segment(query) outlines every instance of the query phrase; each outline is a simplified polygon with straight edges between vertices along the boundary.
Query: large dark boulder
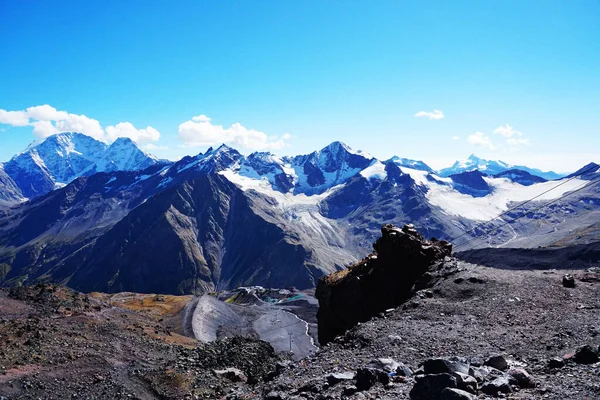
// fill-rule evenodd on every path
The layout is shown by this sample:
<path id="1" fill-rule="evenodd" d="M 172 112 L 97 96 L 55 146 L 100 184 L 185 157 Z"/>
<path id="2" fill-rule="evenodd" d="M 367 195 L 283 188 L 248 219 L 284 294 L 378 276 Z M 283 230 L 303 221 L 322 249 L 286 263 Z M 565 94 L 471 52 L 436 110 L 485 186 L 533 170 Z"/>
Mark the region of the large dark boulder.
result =
<path id="1" fill-rule="evenodd" d="M 396 307 L 410 297 L 414 285 L 425 273 L 432 272 L 446 256 L 451 256 L 452 245 L 446 241 L 426 240 L 410 225 L 399 228 L 389 224 L 382 227 L 382 235 L 373 245 L 375 251 L 367 257 L 346 269 L 332 274 L 319 280 L 316 291 L 316 296 L 319 301 L 319 310 L 317 314 L 319 343 L 325 344 L 354 326 L 389 308 Z"/>

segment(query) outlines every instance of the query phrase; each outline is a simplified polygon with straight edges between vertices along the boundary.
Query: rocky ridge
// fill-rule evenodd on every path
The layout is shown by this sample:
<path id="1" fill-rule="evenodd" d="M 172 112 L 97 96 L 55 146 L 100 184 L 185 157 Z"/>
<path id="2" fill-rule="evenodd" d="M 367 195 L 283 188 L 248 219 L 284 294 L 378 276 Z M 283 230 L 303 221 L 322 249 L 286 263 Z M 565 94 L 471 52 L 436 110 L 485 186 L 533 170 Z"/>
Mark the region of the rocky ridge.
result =
<path id="1" fill-rule="evenodd" d="M 326 344 L 358 323 L 363 322 L 391 307 L 396 307 L 410 296 L 415 285 L 417 289 L 430 285 L 440 276 L 452 274 L 445 267 L 443 258 L 451 256 L 452 248 L 450 243 L 434 239 L 427 241 L 410 225 L 406 225 L 401 229 L 389 224 L 382 227 L 382 236 L 373 244 L 374 252 L 362 260 L 346 269 L 332 274 L 319 280 L 316 290 L 316 296 L 319 301 L 319 309 L 317 316 L 320 344 Z"/>

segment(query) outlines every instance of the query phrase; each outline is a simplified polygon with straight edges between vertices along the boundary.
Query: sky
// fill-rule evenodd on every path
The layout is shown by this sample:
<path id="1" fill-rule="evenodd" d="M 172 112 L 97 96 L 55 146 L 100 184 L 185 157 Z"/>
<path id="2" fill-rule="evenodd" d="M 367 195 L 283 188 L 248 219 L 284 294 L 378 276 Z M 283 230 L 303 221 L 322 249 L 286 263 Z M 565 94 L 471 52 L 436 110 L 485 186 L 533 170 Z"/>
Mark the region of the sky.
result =
<path id="1" fill-rule="evenodd" d="M 161 158 L 175 159 L 204 152 L 209 146 L 225 143 L 246 154 L 261 150 L 281 155 L 306 154 L 337 140 L 382 159 L 397 156 L 423 160 L 435 168 L 445 167 L 474 153 L 481 157 L 560 172 L 574 171 L 591 161 L 600 162 L 600 2 L 596 0 L 558 1 L 551 0 L 487 1 L 173 1 L 137 0 L 33 1 L 0 1 L 0 161 L 6 161 L 30 143 L 61 131 L 80 131 L 108 143 L 122 136 L 130 137 L 145 150 Z"/>

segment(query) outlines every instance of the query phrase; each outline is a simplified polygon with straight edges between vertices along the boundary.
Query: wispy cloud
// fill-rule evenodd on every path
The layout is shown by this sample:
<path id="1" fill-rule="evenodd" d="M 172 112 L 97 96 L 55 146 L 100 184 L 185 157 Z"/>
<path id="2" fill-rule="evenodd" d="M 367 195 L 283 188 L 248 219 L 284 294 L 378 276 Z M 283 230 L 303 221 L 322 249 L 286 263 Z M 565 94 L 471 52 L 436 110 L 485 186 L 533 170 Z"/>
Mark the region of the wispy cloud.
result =
<path id="1" fill-rule="evenodd" d="M 185 147 L 189 147 L 210 146 L 225 143 L 233 144 L 243 148 L 254 150 L 269 150 L 280 149 L 286 146 L 287 142 L 292 136 L 288 134 L 284 134 L 279 137 L 275 137 L 269 136 L 263 132 L 252 129 L 248 129 L 239 123 L 235 123 L 227 128 L 220 125 L 216 125 L 212 124 L 211 119 L 205 115 L 199 115 L 178 125 L 179 139 L 183 141 Z"/>
<path id="2" fill-rule="evenodd" d="M 489 136 L 488 136 L 482 132 L 477 132 L 467 137 L 467 142 L 476 146 L 489 149 L 490 150 L 495 150 L 496 148 L 492 142 Z"/>
<path id="3" fill-rule="evenodd" d="M 509 146 L 514 147 L 521 145 L 530 145 L 530 138 L 523 138 L 524 134 L 522 132 L 518 131 L 508 124 L 506 124 L 496 128 L 494 131 L 495 134 L 502 136 L 506 138 L 506 142 Z"/>
<path id="4" fill-rule="evenodd" d="M 434 110 L 431 112 L 423 111 L 417 112 L 414 116 L 414 117 L 419 118 L 426 118 L 430 120 L 436 120 L 443 119 L 444 115 L 442 111 L 440 110 Z"/>
<path id="5" fill-rule="evenodd" d="M 505 142 L 511 146 L 525 145 L 529 145 L 530 143 L 530 139 L 528 138 L 510 138 Z"/>
<path id="6" fill-rule="evenodd" d="M 458 136 L 452 136 L 452 140 L 460 140 L 460 137 Z"/>
<path id="7" fill-rule="evenodd" d="M 160 137 L 160 133 L 155 129 L 149 126 L 143 129 L 137 129 L 129 122 L 121 122 L 113 126 L 109 126 L 104 129 L 98 120 L 82 115 L 75 114 L 64 111 L 60 111 L 48 104 L 30 107 L 24 110 L 10 111 L 0 109 L 0 124 L 14 126 L 18 127 L 29 126 L 33 127 L 32 133 L 39 138 L 44 138 L 62 132 L 70 131 L 82 133 L 100 140 L 109 142 L 113 141 L 119 137 L 128 137 L 140 145 L 158 141 Z"/>
<path id="8" fill-rule="evenodd" d="M 505 137 L 510 138 L 514 136 L 522 136 L 522 132 L 516 131 L 513 127 L 508 124 L 505 125 L 497 127 L 494 131 L 494 133 Z"/>

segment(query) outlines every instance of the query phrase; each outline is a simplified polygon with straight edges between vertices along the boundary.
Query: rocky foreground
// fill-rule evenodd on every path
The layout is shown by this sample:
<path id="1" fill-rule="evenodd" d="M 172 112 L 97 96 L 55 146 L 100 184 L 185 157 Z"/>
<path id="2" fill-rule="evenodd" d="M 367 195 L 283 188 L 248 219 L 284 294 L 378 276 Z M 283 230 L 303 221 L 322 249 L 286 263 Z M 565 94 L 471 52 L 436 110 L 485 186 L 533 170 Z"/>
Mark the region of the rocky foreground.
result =
<path id="1" fill-rule="evenodd" d="M 123 294 L 81 294 L 59 286 L 42 285 L 0 291 L 0 399 L 198 399 L 409 399 L 600 399 L 600 270 L 593 268 L 574 270 L 504 270 L 469 264 L 446 256 L 447 244 L 426 241 L 410 228 L 384 227 L 382 242 L 399 251 L 388 253 L 381 248 L 340 275 L 324 279 L 320 285 L 342 284 L 347 278 L 367 282 L 374 276 L 385 277 L 378 268 L 399 266 L 408 273 L 395 275 L 386 287 L 404 290 L 391 297 L 387 291 L 373 291 L 370 284 L 350 286 L 356 296 L 384 296 L 385 301 L 370 300 L 368 309 L 375 314 L 370 318 L 357 309 L 356 321 L 347 320 L 348 309 L 336 308 L 350 329 L 338 332 L 339 324 L 327 325 L 320 316 L 319 331 L 328 340 L 312 357 L 292 362 L 286 354 L 276 354 L 270 344 L 250 338 L 233 337 L 205 344 L 186 336 L 185 322 L 192 297 Z M 420 253 L 433 255 L 431 263 L 418 265 L 418 274 L 407 261 L 407 250 L 413 258 L 425 260 Z M 321 289 L 333 304 L 338 304 L 334 291 Z"/>

